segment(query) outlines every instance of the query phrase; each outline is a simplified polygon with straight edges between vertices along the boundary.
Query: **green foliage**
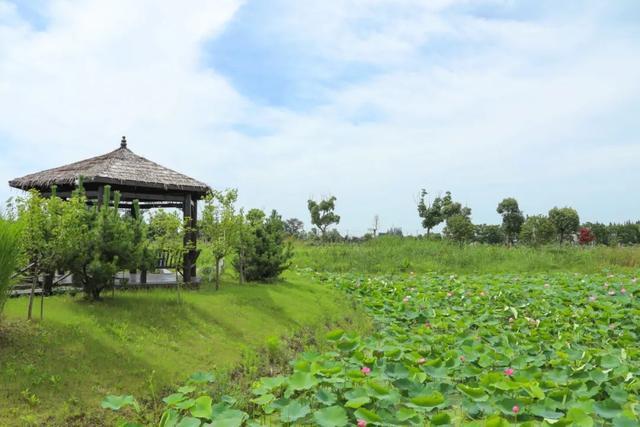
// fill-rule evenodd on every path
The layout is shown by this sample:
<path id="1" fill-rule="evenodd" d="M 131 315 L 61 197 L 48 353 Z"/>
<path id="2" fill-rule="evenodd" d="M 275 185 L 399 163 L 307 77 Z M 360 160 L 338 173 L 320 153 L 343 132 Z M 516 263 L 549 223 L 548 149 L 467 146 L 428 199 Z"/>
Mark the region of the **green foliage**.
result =
<path id="1" fill-rule="evenodd" d="M 183 222 L 180 216 L 177 212 L 171 212 L 164 210 L 157 210 L 149 217 L 148 237 L 153 243 L 155 249 L 173 252 L 180 250 L 183 245 Z"/>
<path id="2" fill-rule="evenodd" d="M 348 275 L 328 275 L 323 277 L 362 303 L 376 323 L 376 332 L 370 336 L 360 336 L 340 330 L 330 332 L 326 338 L 334 343 L 334 349 L 323 353 L 307 352 L 292 362 L 293 371 L 290 375 L 263 379 L 254 386 L 254 401 L 262 411 L 252 415 L 302 424 L 351 425 L 362 419 L 369 425 L 529 425 L 638 425 L 639 387 L 635 378 L 640 366 L 640 351 L 636 344 L 637 317 L 640 311 L 632 294 L 640 291 L 634 277 L 627 275 L 580 275 L 560 274 L 520 276 L 511 274 L 462 276 L 433 274 L 403 277 Z"/>
<path id="3" fill-rule="evenodd" d="M 308 208 L 311 218 L 311 223 L 317 227 L 320 230 L 323 240 L 326 234 L 327 227 L 333 224 L 338 224 L 340 221 L 340 216 L 334 213 L 335 208 L 336 196 L 329 197 L 331 198 L 321 200 L 317 202 L 313 200 L 308 200 Z"/>
<path id="4" fill-rule="evenodd" d="M 300 220 L 296 218 L 290 218 L 285 221 L 284 225 L 285 229 L 285 233 L 289 236 L 294 238 L 301 239 L 304 237 L 304 223 Z"/>
<path id="5" fill-rule="evenodd" d="M 214 264 L 216 289 L 219 289 L 220 281 L 220 263 L 238 247 L 242 230 L 242 212 L 237 212 L 235 206 L 237 200 L 238 194 L 237 190 L 233 189 L 232 190 L 220 191 L 213 190 L 204 200 L 204 206 L 202 218 L 200 222 L 199 227 L 202 238 L 202 244 L 212 253 Z"/>
<path id="6" fill-rule="evenodd" d="M 479 243 L 488 244 L 499 244 L 504 242 L 506 238 L 502 227 L 498 225 L 479 224 L 475 226 L 475 241 Z"/>
<path id="7" fill-rule="evenodd" d="M 2 316 L 3 309 L 8 296 L 8 292 L 11 285 L 11 278 L 16 269 L 19 256 L 21 233 L 20 225 L 13 221 L 7 220 L 0 217 L 0 316 Z"/>
<path id="8" fill-rule="evenodd" d="M 527 217 L 521 228 L 519 240 L 523 243 L 534 246 L 538 246 L 551 243 L 555 240 L 556 234 L 556 229 L 552 221 L 547 216 L 541 215 L 534 215 Z"/>
<path id="9" fill-rule="evenodd" d="M 215 405 L 223 394 L 244 396 L 251 383 L 261 376 L 287 368 L 296 348 L 316 342 L 324 336 L 324 332 L 314 333 L 347 317 L 350 322 L 343 327 L 354 328 L 367 324 L 367 318 L 333 287 L 320 285 L 314 278 L 287 272 L 282 281 L 270 285 L 246 284 L 242 286 L 224 277 L 220 292 L 203 285 L 200 290 L 184 292 L 181 305 L 176 303 L 175 291 L 162 289 L 140 292 L 115 292 L 115 297 L 107 296 L 99 303 L 81 301 L 69 295 L 58 295 L 47 298 L 47 321 L 32 324 L 22 321 L 26 302 L 24 298 L 9 298 L 4 311 L 6 321 L 0 328 L 0 426 L 14 426 L 21 416 L 33 415 L 32 425 L 61 426 L 116 426 L 119 416 L 138 417 L 129 407 L 117 413 L 100 409 L 100 402 L 108 395 L 134 395 L 142 408 L 146 426 L 157 425 L 151 418 L 170 390 L 186 392 L 177 388 L 193 371 L 206 371 L 191 378 L 209 385 Z M 282 362 L 275 368 L 261 350 L 270 336 L 282 337 Z M 20 393 L 27 389 L 40 400 L 33 408 Z M 154 372 L 155 393 L 150 390 L 149 377 Z M 302 332 L 312 334 L 307 338 Z"/>
<path id="10" fill-rule="evenodd" d="M 461 214 L 455 214 L 455 215 L 448 217 L 446 221 L 446 226 L 444 230 L 444 235 L 448 238 L 462 245 L 463 244 L 472 240 L 474 236 L 475 228 L 468 216 Z"/>
<path id="11" fill-rule="evenodd" d="M 103 203 L 98 206 L 87 207 L 86 200 L 82 190 L 76 192 L 74 196 L 65 205 L 66 209 L 61 222 L 61 226 L 67 236 L 67 268 L 74 274 L 74 279 L 82 285 L 86 294 L 93 299 L 99 299 L 101 291 L 112 284 L 115 275 L 118 271 L 131 267 L 131 254 L 137 250 L 134 240 L 134 227 L 120 215 L 118 207 L 120 198 L 119 193 L 115 193 L 112 201 L 110 189 L 107 185 L 104 189 Z"/>
<path id="12" fill-rule="evenodd" d="M 450 191 L 447 191 L 442 199 L 441 205 L 442 205 L 441 209 L 442 215 L 445 220 L 453 216 L 460 215 L 469 217 L 471 214 L 471 209 L 467 207 L 464 207 L 458 202 L 453 201 L 452 196 Z"/>
<path id="13" fill-rule="evenodd" d="M 548 216 L 551 221 L 554 225 L 559 238 L 559 242 L 562 243 L 570 236 L 577 231 L 580 224 L 579 216 L 576 210 L 568 207 L 560 208 L 554 207 L 549 211 Z"/>
<path id="14" fill-rule="evenodd" d="M 516 241 L 524 221 L 524 215 L 520 210 L 517 202 L 515 198 L 506 198 L 500 202 L 497 208 L 497 212 L 502 216 L 502 227 L 505 233 L 507 239 L 507 243 L 512 244 Z"/>
<path id="15" fill-rule="evenodd" d="M 583 225 L 590 229 L 594 236 L 596 244 L 600 244 L 607 245 L 610 243 L 610 232 L 605 224 L 599 223 L 594 223 L 588 222 Z"/>
<path id="16" fill-rule="evenodd" d="M 425 200 L 428 194 L 426 190 L 422 188 L 420 195 L 420 199 L 418 203 L 418 213 L 422 221 L 422 225 L 427 231 L 427 236 L 429 236 L 432 229 L 441 223 L 445 219 L 442 210 L 442 198 L 438 196 L 430 203 Z"/>
<path id="17" fill-rule="evenodd" d="M 251 281 L 271 280 L 276 278 L 290 266 L 290 260 L 293 255 L 291 243 L 286 238 L 284 223 L 275 210 L 267 217 L 264 212 L 258 209 L 252 209 L 247 213 L 240 237 L 238 251 L 239 255 L 234 264 L 242 278 Z"/>

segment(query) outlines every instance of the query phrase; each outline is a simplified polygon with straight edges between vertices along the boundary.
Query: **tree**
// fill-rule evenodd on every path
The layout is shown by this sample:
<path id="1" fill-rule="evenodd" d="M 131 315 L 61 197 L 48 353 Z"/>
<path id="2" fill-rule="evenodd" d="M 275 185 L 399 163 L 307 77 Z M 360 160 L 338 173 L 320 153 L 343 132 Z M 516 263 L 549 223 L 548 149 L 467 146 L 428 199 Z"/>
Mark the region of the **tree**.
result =
<path id="1" fill-rule="evenodd" d="M 61 228 L 65 231 L 64 236 L 61 240 L 61 245 L 66 258 L 65 265 L 73 274 L 74 281 L 82 285 L 87 296 L 94 300 L 99 300 L 101 292 L 113 283 L 114 276 L 117 272 L 130 267 L 131 254 L 135 253 L 134 232 L 130 223 L 121 216 L 118 209 L 120 201 L 120 196 L 118 192 L 113 193 L 113 201 L 109 185 L 104 187 L 102 204 L 88 207 L 84 190 L 81 185 L 74 193 L 70 200 L 65 203 L 65 207 L 61 220 Z"/>
<path id="2" fill-rule="evenodd" d="M 442 216 L 445 220 L 453 216 L 460 215 L 469 217 L 471 214 L 471 209 L 467 207 L 462 207 L 462 205 L 458 202 L 453 201 L 452 196 L 450 191 L 447 191 L 442 199 L 441 203 L 442 205 L 441 210 Z"/>
<path id="3" fill-rule="evenodd" d="M 296 218 L 290 218 L 285 221 L 284 225 L 286 234 L 291 237 L 301 239 L 304 235 L 304 223 L 300 220 Z"/>
<path id="4" fill-rule="evenodd" d="M 65 233 L 60 224 L 64 207 L 63 201 L 56 194 L 56 188 L 52 187 L 52 197 L 44 199 L 37 191 L 31 190 L 26 198 L 18 200 L 18 207 L 19 217 L 24 231 L 23 236 L 22 248 L 31 266 L 32 284 L 29 299 L 27 319 L 31 319 L 36 286 L 43 275 L 43 286 L 41 297 L 40 317 L 43 318 L 44 302 L 44 293 L 51 293 L 51 285 L 55 271 L 62 263 L 64 256 L 60 240 Z"/>
<path id="5" fill-rule="evenodd" d="M 158 250 L 175 252 L 180 250 L 183 245 L 183 224 L 182 220 L 177 212 L 170 212 L 163 210 L 158 210 L 149 218 L 148 237 L 152 242 L 154 248 Z"/>
<path id="6" fill-rule="evenodd" d="M 441 223 L 444 219 L 442 211 L 442 197 L 436 197 L 430 204 L 426 198 L 428 194 L 426 190 L 422 188 L 420 195 L 420 199 L 417 207 L 420 218 L 422 218 L 422 226 L 427 230 L 427 237 L 429 237 L 432 229 Z"/>
<path id="7" fill-rule="evenodd" d="M 480 224 L 475 226 L 475 239 L 478 243 L 489 244 L 497 244 L 505 242 L 505 235 L 501 226 L 495 225 Z"/>
<path id="8" fill-rule="evenodd" d="M 524 216 L 520 210 L 517 202 L 515 198 L 506 198 L 501 201 L 497 207 L 497 211 L 502 217 L 502 225 L 506 238 L 508 244 L 511 245 L 516 241 L 521 229 L 522 225 L 524 222 Z"/>
<path id="9" fill-rule="evenodd" d="M 640 226 L 628 221 L 623 224 L 612 224 L 609 226 L 610 234 L 612 235 L 612 239 L 615 243 L 623 245 L 632 245 L 640 242 Z"/>
<path id="10" fill-rule="evenodd" d="M 215 264 L 215 287 L 218 291 L 220 284 L 220 264 L 224 259 L 228 255 L 237 248 L 240 237 L 240 231 L 242 224 L 241 214 L 236 211 L 235 205 L 238 195 L 237 190 L 233 189 L 232 190 L 220 191 L 213 190 L 204 200 L 204 206 L 202 218 L 200 222 L 200 229 L 203 239 L 203 243 L 212 253 Z"/>
<path id="11" fill-rule="evenodd" d="M 521 228 L 519 239 L 522 242 L 533 246 L 537 246 L 550 243 L 556 238 L 556 232 L 554 224 L 547 216 L 541 215 L 534 215 L 532 216 L 527 216 Z"/>
<path id="12" fill-rule="evenodd" d="M 610 231 L 608 227 L 604 224 L 600 223 L 595 223 L 587 222 L 582 226 L 590 229 L 594 236 L 595 242 L 597 244 L 610 245 Z"/>
<path id="13" fill-rule="evenodd" d="M 444 233 L 446 237 L 461 244 L 461 245 L 472 240 L 474 236 L 475 228 L 470 219 L 467 215 L 457 214 L 447 218 Z"/>
<path id="14" fill-rule="evenodd" d="M 4 306 L 9 295 L 9 291 L 11 283 L 11 278 L 14 273 L 18 263 L 21 234 L 21 229 L 20 224 L 0 217 L 0 320 Z"/>
<path id="15" fill-rule="evenodd" d="M 559 208 L 555 207 L 549 211 L 548 215 L 554 226 L 559 239 L 559 243 L 563 243 L 567 237 L 576 232 L 580 224 L 579 216 L 575 209 L 569 207 Z"/>
<path id="16" fill-rule="evenodd" d="M 274 209 L 268 218 L 264 212 L 258 209 L 252 209 L 246 214 L 237 249 L 239 255 L 234 265 L 242 280 L 255 281 L 262 281 L 275 279 L 290 266 L 290 260 L 293 255 L 291 243 L 287 241 L 282 219 Z"/>
<path id="17" fill-rule="evenodd" d="M 320 230 L 323 241 L 326 234 L 327 227 L 333 224 L 338 224 L 340 220 L 340 216 L 334 213 L 335 207 L 336 197 L 334 196 L 327 199 L 324 199 L 319 202 L 309 199 L 308 202 L 308 207 L 311 217 L 311 223 L 316 226 Z"/>
<path id="18" fill-rule="evenodd" d="M 579 231 L 578 237 L 578 241 L 580 245 L 585 245 L 589 244 L 595 240 L 595 237 L 590 228 L 585 227 L 581 227 Z"/>

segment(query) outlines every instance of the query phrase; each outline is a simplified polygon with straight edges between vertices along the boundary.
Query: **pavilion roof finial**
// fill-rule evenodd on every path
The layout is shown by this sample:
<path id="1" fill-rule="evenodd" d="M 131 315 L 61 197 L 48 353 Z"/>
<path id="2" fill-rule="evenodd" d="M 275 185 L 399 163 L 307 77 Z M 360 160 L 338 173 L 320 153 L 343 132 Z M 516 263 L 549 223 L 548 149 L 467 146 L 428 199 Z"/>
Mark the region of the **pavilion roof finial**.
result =
<path id="1" fill-rule="evenodd" d="M 120 143 L 121 148 L 127 148 L 127 145 L 126 136 L 122 136 L 121 145 Z"/>

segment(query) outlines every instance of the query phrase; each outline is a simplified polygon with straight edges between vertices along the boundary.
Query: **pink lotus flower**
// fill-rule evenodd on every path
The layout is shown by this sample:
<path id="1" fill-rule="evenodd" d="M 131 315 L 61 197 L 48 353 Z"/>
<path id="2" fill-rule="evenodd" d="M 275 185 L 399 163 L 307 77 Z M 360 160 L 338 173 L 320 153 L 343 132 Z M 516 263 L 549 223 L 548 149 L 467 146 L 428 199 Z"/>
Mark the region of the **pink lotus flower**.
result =
<path id="1" fill-rule="evenodd" d="M 626 289 L 624 287 L 620 289 L 620 293 L 624 294 L 626 293 Z"/>
<path id="2" fill-rule="evenodd" d="M 462 354 L 459 358 L 461 362 L 464 362 L 465 360 L 465 356 L 463 355 Z"/>
<path id="3" fill-rule="evenodd" d="M 426 358 L 422 357 L 423 358 L 418 359 L 417 363 L 421 365 L 425 363 L 426 363 Z"/>
<path id="4" fill-rule="evenodd" d="M 520 411 L 520 407 L 518 405 L 514 405 L 512 409 L 512 411 L 514 414 L 518 414 Z"/>
<path id="5" fill-rule="evenodd" d="M 364 366 L 361 368 L 361 372 L 365 375 L 369 375 L 371 371 L 370 367 Z"/>
<path id="6" fill-rule="evenodd" d="M 367 426 L 367 422 L 365 420 L 361 419 L 360 418 L 357 422 L 357 427 L 365 427 Z"/>
<path id="7" fill-rule="evenodd" d="M 507 368 L 504 370 L 504 374 L 507 376 L 512 376 L 514 374 L 514 370 L 511 368 Z"/>
<path id="8" fill-rule="evenodd" d="M 451 292 L 447 292 L 447 297 L 449 297 L 453 296 L 453 293 Z"/>

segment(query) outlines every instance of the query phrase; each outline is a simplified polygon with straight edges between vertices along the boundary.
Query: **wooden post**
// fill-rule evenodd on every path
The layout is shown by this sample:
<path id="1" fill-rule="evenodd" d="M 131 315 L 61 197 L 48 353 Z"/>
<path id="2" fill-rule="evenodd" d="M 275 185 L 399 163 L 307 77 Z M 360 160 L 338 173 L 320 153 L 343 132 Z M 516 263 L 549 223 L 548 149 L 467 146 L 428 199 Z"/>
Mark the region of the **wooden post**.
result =
<path id="1" fill-rule="evenodd" d="M 185 226 L 191 227 L 192 223 L 192 197 L 190 193 L 185 195 L 183 207 L 183 219 L 185 223 Z M 191 281 L 192 266 L 191 259 L 191 250 L 189 250 L 184 252 L 183 259 L 183 278 L 185 283 L 190 283 Z M 184 242 L 185 249 L 192 241 L 191 230 L 186 230 L 184 237 Z"/>
<path id="2" fill-rule="evenodd" d="M 130 212 L 132 219 L 136 220 L 137 219 L 136 212 L 133 201 L 132 202 Z M 136 268 L 134 268 L 129 271 L 130 275 L 130 282 L 132 282 L 133 277 L 132 279 L 131 275 L 135 275 L 137 272 Z M 125 142 L 125 146 L 126 148 L 126 144 Z"/>
<path id="3" fill-rule="evenodd" d="M 191 273 L 192 278 L 197 277 L 197 270 L 196 265 L 197 241 L 198 233 L 197 229 L 198 213 L 197 211 L 198 203 L 197 199 L 193 200 L 192 209 L 191 221 L 192 227 L 192 235 L 191 237 L 192 247 L 190 259 L 192 264 Z"/>
<path id="4" fill-rule="evenodd" d="M 104 196 L 104 187 L 105 186 L 101 185 L 98 187 L 97 198 L 97 203 L 98 209 L 100 209 L 102 205 Z"/>

